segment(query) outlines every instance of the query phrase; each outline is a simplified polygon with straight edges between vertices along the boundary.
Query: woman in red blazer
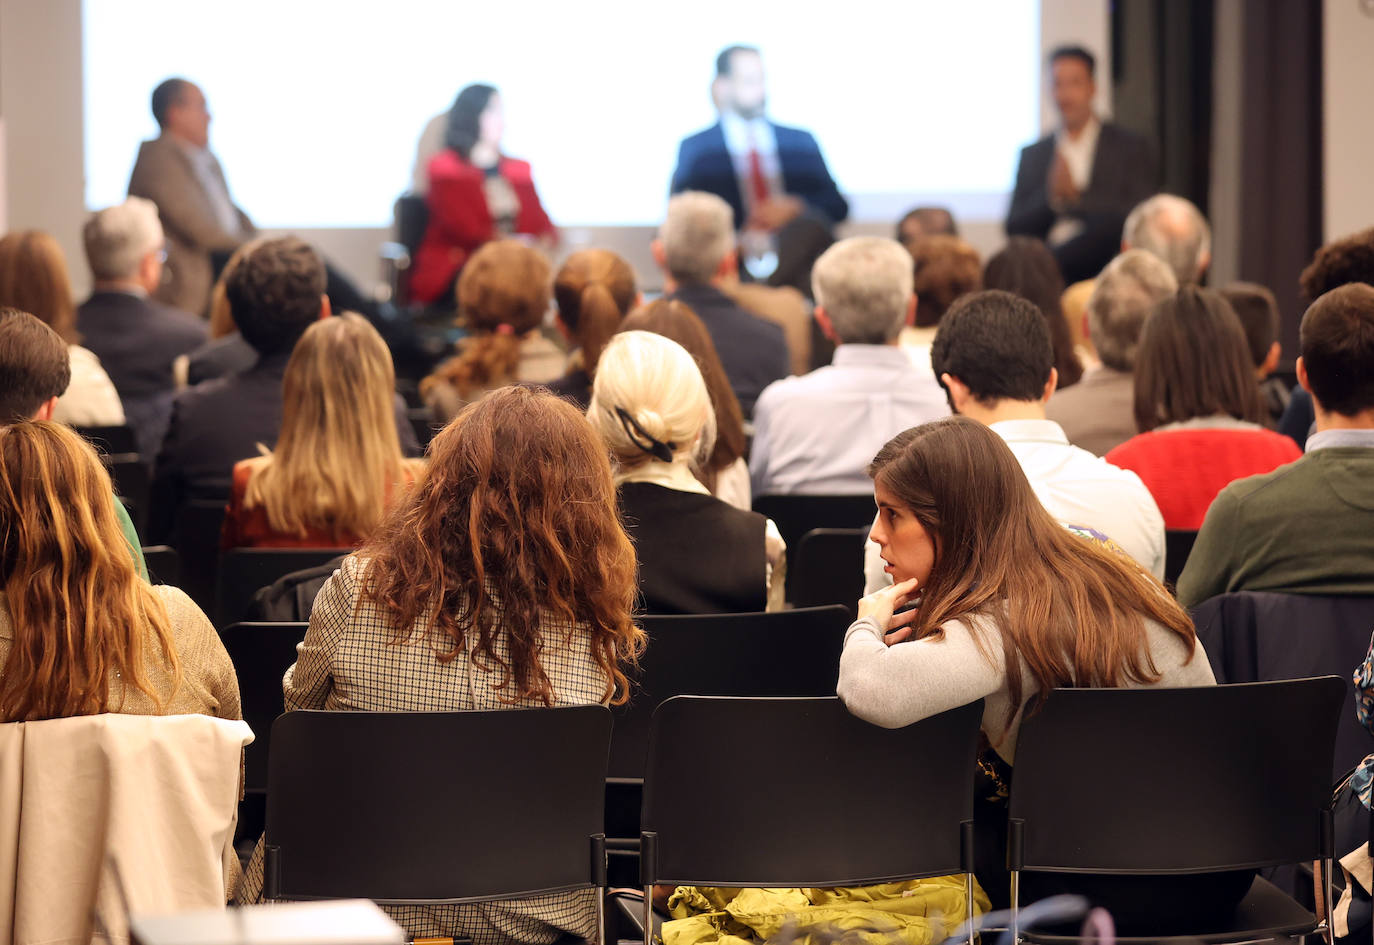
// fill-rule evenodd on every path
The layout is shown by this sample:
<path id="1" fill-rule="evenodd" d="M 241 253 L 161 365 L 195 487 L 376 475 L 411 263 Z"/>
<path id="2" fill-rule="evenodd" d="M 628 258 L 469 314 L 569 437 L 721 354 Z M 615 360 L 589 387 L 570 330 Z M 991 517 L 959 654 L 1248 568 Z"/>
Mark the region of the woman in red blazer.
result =
<path id="1" fill-rule="evenodd" d="M 500 95 L 493 86 L 478 84 L 463 88 L 450 111 L 445 149 L 432 159 L 428 166 L 430 184 L 427 199 L 429 218 L 426 232 L 414 259 L 410 288 L 413 299 L 424 304 L 451 298 L 458 273 L 476 248 L 493 239 L 520 234 L 553 241 L 557 233 L 539 201 L 528 163 L 501 155 L 500 146 L 504 120 Z"/>

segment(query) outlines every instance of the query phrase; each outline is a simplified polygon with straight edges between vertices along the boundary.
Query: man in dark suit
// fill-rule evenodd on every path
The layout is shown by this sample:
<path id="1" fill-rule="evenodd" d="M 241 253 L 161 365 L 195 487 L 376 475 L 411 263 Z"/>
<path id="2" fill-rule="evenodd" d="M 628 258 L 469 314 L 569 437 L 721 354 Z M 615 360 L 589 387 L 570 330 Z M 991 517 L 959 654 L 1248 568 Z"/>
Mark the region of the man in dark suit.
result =
<path id="1" fill-rule="evenodd" d="M 756 399 L 767 385 L 790 374 L 790 358 L 781 326 L 742 309 L 720 288 L 737 280 L 737 259 L 730 207 L 720 198 L 708 193 L 690 192 L 671 197 L 666 218 L 652 247 L 655 259 L 664 273 L 665 297 L 685 303 L 701 318 L 717 350 L 731 386 L 746 417 L 751 417 Z"/>
<path id="2" fill-rule="evenodd" d="M 1115 124 L 1099 120 L 1093 111 L 1095 58 L 1082 47 L 1062 47 L 1051 53 L 1050 66 L 1053 96 L 1063 127 L 1022 150 L 1012 199 L 1005 226 L 1008 235 L 1026 235 L 1043 239 L 1050 245 L 1067 284 L 1094 277 L 1120 248 L 1123 224 L 1131 209 L 1158 189 L 1157 169 L 1149 146 L 1143 138 Z"/>
<path id="3" fill-rule="evenodd" d="M 718 54 L 713 92 L 721 116 L 716 125 L 682 140 L 670 192 L 702 191 L 720 196 L 732 208 L 735 230 L 774 232 L 805 211 L 835 224 L 848 216 L 848 204 L 835 185 L 814 137 L 807 131 L 778 125 L 765 119 L 766 98 L 762 60 L 757 48 L 733 45 Z"/>
<path id="4" fill-rule="evenodd" d="M 85 252 L 94 278 L 94 293 L 77 309 L 77 326 L 85 346 L 96 354 L 114 383 L 137 442 L 139 453 L 151 462 L 163 441 L 170 415 L 174 390 L 172 361 L 204 344 L 208 334 L 203 320 L 150 298 L 160 285 L 163 270 L 164 236 L 154 204 L 135 196 L 124 203 L 95 213 L 83 230 Z"/>

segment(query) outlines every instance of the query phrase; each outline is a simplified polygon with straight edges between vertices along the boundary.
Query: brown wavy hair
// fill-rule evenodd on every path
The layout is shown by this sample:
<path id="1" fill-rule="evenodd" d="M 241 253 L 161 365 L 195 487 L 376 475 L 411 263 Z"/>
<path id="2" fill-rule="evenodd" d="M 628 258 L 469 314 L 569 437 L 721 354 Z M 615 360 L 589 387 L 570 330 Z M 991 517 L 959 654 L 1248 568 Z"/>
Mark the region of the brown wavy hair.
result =
<path id="1" fill-rule="evenodd" d="M 703 322 L 689 306 L 677 300 L 657 299 L 638 308 L 625 319 L 621 326 L 622 331 L 642 330 L 661 335 L 678 343 L 694 357 L 703 377 L 716 417 L 716 435 L 712 452 L 697 473 L 703 484 L 713 493 L 719 472 L 729 467 L 746 453 L 747 439 L 744 431 L 742 410 L 730 384 L 715 346 Z"/>
<path id="2" fill-rule="evenodd" d="M 980 614 L 994 619 L 1000 628 L 1011 700 L 1008 726 L 1023 702 L 1024 684 L 1020 660 L 1024 659 L 1038 686 L 1032 713 L 1054 687 L 1074 686 L 1114 688 L 1130 682 L 1149 683 L 1161 678 L 1147 647 L 1145 619 L 1158 622 L 1193 647 L 1196 637 L 1190 618 L 1160 583 L 1131 560 L 1073 535 L 1050 516 L 1033 492 L 1019 463 L 1001 437 L 977 421 L 956 415 L 909 429 L 885 444 L 867 472 L 914 514 L 935 545 L 935 560 L 924 590 L 913 638 L 938 637 L 945 622 Z M 974 640 L 987 658 L 987 641 L 975 632 Z"/>
<path id="3" fill-rule="evenodd" d="M 620 665 L 635 666 L 645 638 L 630 617 L 638 587 L 634 551 L 618 517 L 615 488 L 606 450 L 578 409 L 544 391 L 507 386 L 468 406 L 436 436 L 430 447 L 428 472 L 364 547 L 361 556 L 370 558 L 364 592 L 391 620 L 396 645 L 411 641 L 422 623 L 438 659 L 447 662 L 465 650 L 471 636 L 475 662 L 498 667 L 507 702 L 535 697 L 552 706 L 555 694 L 539 657 L 545 647 L 571 645 L 571 638 L 554 638 L 552 618 L 587 628 L 593 657 L 607 678 L 605 697 L 615 705 L 628 699 L 628 681 Z M 507 642 L 509 660 L 498 653 L 498 636 Z"/>
<path id="4" fill-rule="evenodd" d="M 542 253 L 518 240 L 506 239 L 489 242 L 477 250 L 466 263 L 459 278 L 456 291 L 460 320 L 473 333 L 459 342 L 458 353 L 421 382 L 421 392 L 426 395 L 437 381 L 448 381 L 465 398 L 473 391 L 502 386 L 514 380 L 514 373 L 519 361 L 522 338 L 540 326 L 551 302 L 550 265 Z"/>
<path id="5" fill-rule="evenodd" d="M 138 577 L 128 544 L 115 517 L 110 479 L 91 446 L 62 424 L 34 420 L 0 428 L 0 575 L 15 637 L 0 680 L 0 721 L 26 721 L 96 714 L 118 709 L 123 699 L 112 699 L 112 692 L 130 686 L 145 693 L 160 710 L 172 693 L 158 693 L 148 679 L 147 667 L 157 652 L 170 668 L 174 692 L 181 676 L 166 610 L 151 586 Z"/>
<path id="6" fill-rule="evenodd" d="M 938 234 L 925 237 L 907 249 L 913 256 L 914 272 L 914 290 L 918 300 L 915 327 L 932 327 L 937 325 L 944 314 L 957 299 L 982 288 L 982 262 L 977 250 L 963 240 L 953 235 Z"/>
<path id="7" fill-rule="evenodd" d="M 586 249 L 571 254 L 558 271 L 553 281 L 553 295 L 559 318 L 577 343 L 583 370 L 593 377 L 602 351 L 636 301 L 638 294 L 633 269 L 621 256 L 603 249 Z"/>
<path id="8" fill-rule="evenodd" d="M 31 313 L 50 326 L 69 344 L 79 343 L 74 306 L 66 261 L 60 246 L 54 237 L 42 231 L 29 230 L 10 233 L 0 239 L 0 306 L 11 307 Z"/>

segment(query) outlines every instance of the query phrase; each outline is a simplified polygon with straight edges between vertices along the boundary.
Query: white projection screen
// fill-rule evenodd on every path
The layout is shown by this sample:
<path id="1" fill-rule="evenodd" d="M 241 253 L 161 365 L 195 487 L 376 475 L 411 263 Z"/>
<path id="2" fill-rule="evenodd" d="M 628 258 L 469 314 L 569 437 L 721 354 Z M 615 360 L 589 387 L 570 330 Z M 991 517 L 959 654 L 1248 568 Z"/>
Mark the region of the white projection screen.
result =
<path id="1" fill-rule="evenodd" d="M 481 80 L 501 89 L 506 111 L 505 152 L 532 162 L 537 187 L 553 220 L 562 227 L 630 227 L 656 224 L 662 216 L 679 139 L 715 121 L 709 93 L 716 51 L 731 43 L 755 44 L 764 52 L 772 119 L 813 130 L 857 222 L 889 223 L 918 199 L 946 203 L 965 219 L 994 219 L 1004 208 L 1019 148 L 1040 134 L 1041 4 L 1027 0 L 852 0 L 843 4 L 723 0 L 667 5 L 631 0 L 502 3 L 332 0 L 240 0 L 232 4 L 179 0 L 84 0 L 85 156 L 87 206 L 104 206 L 122 200 L 139 141 L 157 134 L 149 109 L 150 90 L 165 77 L 183 75 L 204 88 L 213 117 L 210 143 L 224 165 L 233 195 L 260 227 L 282 229 L 380 228 L 390 224 L 393 200 L 408 188 L 417 139 L 426 122 L 449 107 L 459 87 Z"/>

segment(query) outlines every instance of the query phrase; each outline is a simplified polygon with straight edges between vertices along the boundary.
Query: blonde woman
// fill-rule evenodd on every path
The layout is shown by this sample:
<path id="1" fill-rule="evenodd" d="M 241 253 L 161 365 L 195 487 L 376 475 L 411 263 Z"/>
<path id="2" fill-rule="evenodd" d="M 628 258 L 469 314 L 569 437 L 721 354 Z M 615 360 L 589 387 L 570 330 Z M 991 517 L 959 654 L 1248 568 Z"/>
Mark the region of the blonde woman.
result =
<path id="1" fill-rule="evenodd" d="M 415 477 L 419 461 L 403 459 L 393 407 L 394 373 L 390 353 L 377 331 L 362 316 L 347 313 L 312 323 L 295 347 L 283 377 L 283 424 L 274 450 L 236 464 L 222 536 L 222 547 L 354 547 L 367 538 Z"/>
<path id="2" fill-rule="evenodd" d="M 616 335 L 601 354 L 587 416 L 616 459 L 620 511 L 635 542 L 640 570 L 641 604 L 644 612 L 659 614 L 743 612 L 782 609 L 786 546 L 773 523 L 759 514 L 736 508 L 712 496 L 693 473 L 710 457 L 716 436 L 716 414 L 696 360 L 683 346 L 661 335 L 632 330 Z"/>

